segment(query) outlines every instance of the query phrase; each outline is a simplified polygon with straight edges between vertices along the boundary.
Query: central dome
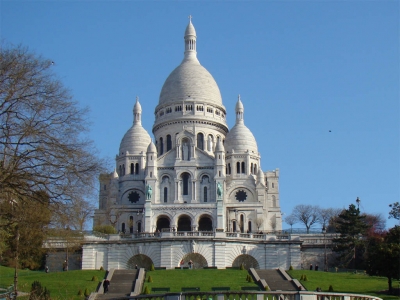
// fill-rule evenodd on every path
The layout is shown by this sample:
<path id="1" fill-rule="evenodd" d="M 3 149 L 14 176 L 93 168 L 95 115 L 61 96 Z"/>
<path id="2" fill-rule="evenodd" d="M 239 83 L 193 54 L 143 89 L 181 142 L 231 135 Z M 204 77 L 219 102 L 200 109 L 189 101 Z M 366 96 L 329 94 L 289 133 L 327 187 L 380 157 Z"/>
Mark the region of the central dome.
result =
<path id="1" fill-rule="evenodd" d="M 161 90 L 159 101 L 159 105 L 169 104 L 173 102 L 191 100 L 213 104 L 222 105 L 222 100 L 219 88 L 218 88 L 217 84 L 211 74 L 196 60 L 184 60 L 167 78 Z"/>
<path id="2" fill-rule="evenodd" d="M 185 47 L 184 58 L 180 65 L 168 76 L 162 88 L 159 99 L 159 106 L 167 105 L 174 102 L 191 101 L 195 101 L 222 106 L 222 99 L 220 91 L 216 82 L 212 76 L 200 63 L 197 58 L 196 45 L 196 32 L 193 25 L 190 21 L 186 28 L 184 37 L 185 43 Z"/>

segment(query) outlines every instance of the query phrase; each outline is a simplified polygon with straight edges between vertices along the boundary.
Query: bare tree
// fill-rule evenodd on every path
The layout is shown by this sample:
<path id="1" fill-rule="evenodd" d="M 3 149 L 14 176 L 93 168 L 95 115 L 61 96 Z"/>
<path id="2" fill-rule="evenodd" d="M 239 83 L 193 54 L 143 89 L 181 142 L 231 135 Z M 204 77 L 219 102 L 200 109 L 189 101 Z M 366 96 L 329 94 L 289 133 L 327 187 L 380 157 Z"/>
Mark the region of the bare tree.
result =
<path id="1" fill-rule="evenodd" d="M 33 201 L 42 201 L 35 192 L 45 192 L 51 202 L 62 202 L 84 195 L 94 187 L 96 176 L 100 171 L 102 163 L 96 156 L 96 152 L 91 141 L 85 136 L 88 126 L 86 119 L 87 109 L 79 108 L 67 89 L 60 82 L 52 71 L 53 63 L 29 52 L 26 48 L 19 47 L 15 48 L 1 47 L 0 52 L 0 182 L 1 191 Z"/>
<path id="2" fill-rule="evenodd" d="M 275 215 L 270 219 L 270 223 L 269 221 L 271 227 L 273 230 L 274 231 L 276 230 L 277 224 L 276 216 Z"/>
<path id="3" fill-rule="evenodd" d="M 26 48 L 20 47 L 11 48 L 3 45 L 0 49 L 0 202 L 13 201 L 19 205 L 26 203 L 48 203 L 50 209 L 55 210 L 62 208 L 65 203 L 83 196 L 94 189 L 97 176 L 101 171 L 103 162 L 97 158 L 93 143 L 87 138 L 86 134 L 89 127 L 86 119 L 87 109 L 80 108 L 69 92 L 56 77 L 52 70 L 54 65 L 51 61 L 29 52 Z M 16 214 L 22 210 L 14 210 L 15 214 L 11 217 L 0 211 L 1 224 L 7 224 L 7 221 L 14 221 L 17 229 L 20 218 Z M 18 262 L 18 251 L 22 251 L 21 247 L 16 247 L 16 266 Z M 20 231 L 13 232 L 16 242 L 19 238 Z"/>
<path id="4" fill-rule="evenodd" d="M 296 223 L 297 223 L 298 220 L 297 219 L 293 214 L 291 214 L 287 216 L 284 221 L 291 226 L 291 233 L 292 231 L 292 226 Z"/>
<path id="5" fill-rule="evenodd" d="M 319 222 L 318 213 L 318 206 L 306 205 L 296 205 L 293 210 L 292 215 L 296 218 L 297 222 L 303 223 L 307 230 L 308 234 L 310 229 L 315 223 Z"/>
<path id="6" fill-rule="evenodd" d="M 320 223 L 323 227 L 327 228 L 329 223 L 331 219 L 337 217 L 342 211 L 342 209 L 332 208 L 318 208 L 317 211 L 318 215 L 318 219 Z"/>

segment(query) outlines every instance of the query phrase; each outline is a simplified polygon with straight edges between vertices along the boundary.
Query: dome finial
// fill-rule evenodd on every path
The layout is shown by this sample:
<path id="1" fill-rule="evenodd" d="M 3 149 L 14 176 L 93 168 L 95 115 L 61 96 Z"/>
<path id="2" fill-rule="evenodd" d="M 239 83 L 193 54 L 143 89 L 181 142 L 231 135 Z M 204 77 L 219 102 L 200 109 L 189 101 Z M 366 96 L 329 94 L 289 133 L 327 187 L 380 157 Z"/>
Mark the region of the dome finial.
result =
<path id="1" fill-rule="evenodd" d="M 244 107 L 241 101 L 241 98 L 239 93 L 235 109 L 236 113 L 236 124 L 245 122 L 244 121 Z"/>
<path id="2" fill-rule="evenodd" d="M 133 109 L 134 119 L 134 124 L 137 123 L 141 124 L 141 116 L 142 110 L 141 106 L 139 102 L 139 98 L 140 97 L 136 96 L 136 102 Z"/>
<path id="3" fill-rule="evenodd" d="M 190 60 L 199 62 L 198 61 L 196 55 L 196 32 L 194 27 L 192 23 L 192 17 L 193 16 L 189 15 L 189 23 L 186 28 L 185 33 L 184 39 L 185 41 L 185 55 L 184 60 Z"/>

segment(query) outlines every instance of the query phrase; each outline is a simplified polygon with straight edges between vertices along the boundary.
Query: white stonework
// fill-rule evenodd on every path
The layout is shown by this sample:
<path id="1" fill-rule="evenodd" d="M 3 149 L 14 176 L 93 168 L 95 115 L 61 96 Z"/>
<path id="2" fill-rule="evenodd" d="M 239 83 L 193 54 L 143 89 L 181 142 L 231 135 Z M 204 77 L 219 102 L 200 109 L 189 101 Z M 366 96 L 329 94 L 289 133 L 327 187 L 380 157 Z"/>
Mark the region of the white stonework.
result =
<path id="1" fill-rule="evenodd" d="M 195 28 L 190 20 L 185 32 L 185 49 L 183 61 L 168 77 L 162 87 L 158 104 L 155 108 L 155 119 L 152 131 L 155 144 L 141 124 L 142 109 L 137 98 L 133 111 L 133 124 L 121 141 L 114 172 L 100 175 L 99 209 L 95 211 L 94 225 L 111 224 L 120 232 L 126 234 L 169 232 L 176 234 L 181 232 L 242 233 L 270 232 L 282 230 L 279 191 L 279 169 L 263 172 L 261 168 L 261 158 L 255 138 L 244 122 L 244 106 L 239 96 L 235 106 L 236 124 L 229 130 L 226 121 L 226 110 L 217 84 L 212 76 L 198 61 L 196 49 L 197 38 Z M 259 267 L 287 267 L 293 257 L 300 258 L 299 245 L 289 249 L 287 244 L 280 241 L 257 241 L 233 242 L 229 239 L 202 241 L 189 250 L 187 242 L 163 239 L 159 242 L 150 241 L 141 245 L 141 254 L 148 256 L 156 266 L 175 267 L 188 252 L 200 253 L 210 266 L 229 267 L 243 250 L 257 260 Z M 84 246 L 83 268 L 97 268 L 100 264 L 107 268 L 127 268 L 128 259 L 138 254 L 136 244 L 142 244 L 139 240 L 119 240 L 117 244 L 107 240 Z"/>

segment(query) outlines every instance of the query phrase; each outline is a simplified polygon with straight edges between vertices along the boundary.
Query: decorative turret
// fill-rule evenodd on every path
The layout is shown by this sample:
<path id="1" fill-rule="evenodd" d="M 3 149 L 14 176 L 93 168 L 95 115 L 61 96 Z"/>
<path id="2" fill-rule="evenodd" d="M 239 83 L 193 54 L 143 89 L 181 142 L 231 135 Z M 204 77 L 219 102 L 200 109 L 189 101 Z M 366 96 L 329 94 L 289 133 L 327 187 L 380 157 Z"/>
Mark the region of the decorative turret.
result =
<path id="1" fill-rule="evenodd" d="M 133 109 L 134 119 L 134 124 L 141 124 L 141 115 L 142 111 L 141 104 L 140 106 L 138 95 L 136 98 L 136 102 Z"/>
<path id="2" fill-rule="evenodd" d="M 185 41 L 185 45 L 184 60 L 191 59 L 197 60 L 196 43 L 196 38 L 197 38 L 195 29 L 191 21 L 192 17 L 193 16 L 189 16 L 189 23 L 186 28 L 185 33 L 184 39 Z"/>
<path id="3" fill-rule="evenodd" d="M 150 142 L 147 149 L 146 154 L 147 159 L 146 160 L 146 180 L 150 179 L 158 177 L 157 176 L 157 151 L 156 147 L 153 142 Z"/>
<path id="4" fill-rule="evenodd" d="M 244 107 L 241 101 L 240 96 L 239 94 L 238 97 L 238 101 L 237 101 L 235 109 L 236 113 L 236 124 L 244 124 Z"/>

